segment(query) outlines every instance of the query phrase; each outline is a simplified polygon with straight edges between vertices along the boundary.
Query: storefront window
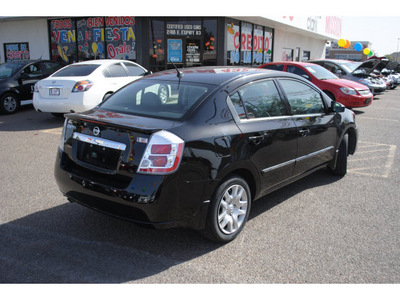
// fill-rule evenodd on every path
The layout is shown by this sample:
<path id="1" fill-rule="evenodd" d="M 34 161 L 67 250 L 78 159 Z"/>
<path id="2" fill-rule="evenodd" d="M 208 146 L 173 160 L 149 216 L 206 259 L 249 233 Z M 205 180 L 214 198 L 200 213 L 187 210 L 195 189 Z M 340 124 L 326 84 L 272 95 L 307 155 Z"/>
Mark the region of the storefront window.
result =
<path id="1" fill-rule="evenodd" d="M 240 49 L 241 55 L 240 53 L 241 60 L 240 60 L 242 65 L 252 64 L 252 37 L 253 25 L 248 23 L 242 22 L 241 27 L 241 51 Z"/>
<path id="2" fill-rule="evenodd" d="M 226 57 L 227 61 L 227 65 L 239 65 L 240 61 L 240 27 L 238 23 L 232 22 L 230 22 L 225 25 L 226 27 L 226 34 L 225 32 L 226 39 L 226 43 L 227 55 Z"/>
<path id="3" fill-rule="evenodd" d="M 30 58 L 29 43 L 25 42 L 21 43 L 5 43 L 4 46 L 5 60 L 6 62 L 20 60 L 29 60 Z"/>
<path id="4" fill-rule="evenodd" d="M 90 17 L 88 18 L 74 18 L 50 20 L 49 24 L 51 40 L 51 58 L 55 60 L 59 59 L 67 63 L 91 59 L 113 58 L 135 60 L 136 56 L 135 17 Z"/>
<path id="5" fill-rule="evenodd" d="M 264 35 L 263 28 L 264 27 L 255 25 L 254 27 L 253 46 L 253 65 L 261 65 L 263 62 L 263 57 L 264 39 Z"/>
<path id="6" fill-rule="evenodd" d="M 71 63 L 77 60 L 77 45 L 76 41 L 75 20 L 71 18 L 63 19 L 50 20 L 49 23 L 51 42 L 51 59 L 56 60 L 61 60 L 67 63 Z"/>
<path id="7" fill-rule="evenodd" d="M 283 48 L 282 53 L 282 61 L 293 61 L 293 49 L 285 48 Z"/>
<path id="8" fill-rule="evenodd" d="M 203 27 L 204 29 L 203 34 L 204 46 L 203 61 L 203 65 L 217 65 L 217 20 L 204 20 L 203 23 Z"/>
<path id="9" fill-rule="evenodd" d="M 151 45 L 150 54 L 150 64 L 152 67 L 152 71 L 159 71 L 165 69 L 165 56 L 164 41 L 165 37 L 164 36 L 165 27 L 163 21 L 155 20 L 151 20 L 150 25 L 150 41 Z"/>
<path id="10" fill-rule="evenodd" d="M 265 27 L 264 34 L 264 59 L 263 63 L 267 63 L 272 61 L 272 46 L 273 36 L 272 29 L 266 28 Z"/>
<path id="11" fill-rule="evenodd" d="M 107 58 L 115 59 L 119 59 L 136 60 L 136 47 L 135 24 L 135 17 L 105 17 L 105 38 L 107 46 Z M 97 48 L 100 46 L 98 44 Z"/>
<path id="12" fill-rule="evenodd" d="M 105 58 L 104 30 L 104 19 L 99 17 L 94 18 L 84 18 L 76 20 L 77 24 L 78 48 L 78 57 L 79 61 L 87 60 L 92 59 L 98 59 Z"/>

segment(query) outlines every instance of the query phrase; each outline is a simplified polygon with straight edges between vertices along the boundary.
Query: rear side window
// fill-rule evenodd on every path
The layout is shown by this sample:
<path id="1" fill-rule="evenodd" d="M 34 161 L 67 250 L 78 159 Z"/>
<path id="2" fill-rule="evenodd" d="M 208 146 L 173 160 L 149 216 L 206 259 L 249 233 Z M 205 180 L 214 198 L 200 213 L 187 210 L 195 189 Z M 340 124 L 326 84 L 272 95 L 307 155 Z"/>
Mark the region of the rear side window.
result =
<path id="1" fill-rule="evenodd" d="M 127 68 L 128 74 L 130 76 L 144 76 L 146 71 L 142 68 L 132 63 L 130 63 L 124 62 L 125 67 Z"/>
<path id="2" fill-rule="evenodd" d="M 266 81 L 258 82 L 247 86 L 241 89 L 230 97 L 230 98 L 240 119 L 244 119 L 244 113 L 248 119 L 261 118 L 277 116 L 281 116 L 286 113 L 276 86 L 272 80 L 268 80 Z"/>
<path id="3" fill-rule="evenodd" d="M 300 76 L 304 76 L 305 74 L 308 78 L 309 77 L 307 73 L 307 72 L 300 68 L 296 66 L 288 65 L 287 68 L 287 72 L 299 75 Z"/>
<path id="4" fill-rule="evenodd" d="M 284 65 L 282 64 L 277 64 L 273 65 L 269 65 L 262 67 L 265 69 L 275 70 L 279 71 L 283 71 L 284 67 Z"/>
<path id="5" fill-rule="evenodd" d="M 104 77 L 126 77 L 127 75 L 123 66 L 119 63 L 118 64 L 114 64 L 107 67 L 106 70 L 108 72 L 104 72 L 102 73 L 106 76 Z"/>
<path id="6" fill-rule="evenodd" d="M 89 64 L 91 65 L 72 65 L 68 66 L 61 70 L 53 74 L 52 76 L 63 77 L 82 76 L 87 76 L 89 75 L 101 65 L 93 64 Z"/>
<path id="7" fill-rule="evenodd" d="M 46 75 L 49 75 L 53 73 L 62 67 L 61 65 L 55 62 L 43 62 L 42 65 L 43 69 L 43 73 Z"/>
<path id="8" fill-rule="evenodd" d="M 325 113 L 323 101 L 319 92 L 315 90 L 311 87 L 299 81 L 282 79 L 281 78 L 280 83 L 284 90 L 291 108 L 292 114 L 297 115 L 320 113 Z"/>

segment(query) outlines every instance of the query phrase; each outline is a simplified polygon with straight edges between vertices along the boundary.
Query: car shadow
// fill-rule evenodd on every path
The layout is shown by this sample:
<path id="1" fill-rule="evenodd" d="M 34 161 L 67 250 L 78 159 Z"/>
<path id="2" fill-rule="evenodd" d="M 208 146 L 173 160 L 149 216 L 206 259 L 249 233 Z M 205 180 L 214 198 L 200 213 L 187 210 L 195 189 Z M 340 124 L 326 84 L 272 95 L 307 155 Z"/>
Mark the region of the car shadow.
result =
<path id="1" fill-rule="evenodd" d="M 183 229 L 156 230 L 143 228 L 129 222 L 124 221 L 96 212 L 77 204 L 67 202 L 52 208 L 36 212 L 16 220 L 0 225 L 0 283 L 121 283 L 139 280 L 161 273 L 166 270 L 209 253 L 221 247 L 240 247 L 240 236 L 230 244 L 225 245 L 209 241 L 193 230 Z M 332 183 L 339 179 L 323 171 L 319 171 L 303 179 L 268 195 L 254 203 L 250 216 L 253 219 L 305 190 L 318 186 Z M 64 197 L 58 196 L 64 201 Z"/>
<path id="2" fill-rule="evenodd" d="M 64 121 L 64 117 L 55 117 L 49 113 L 39 113 L 34 110 L 32 105 L 24 105 L 14 114 L 10 115 L 0 114 L 0 131 L 27 131 L 42 130 L 58 128 L 63 126 Z"/>
<path id="3" fill-rule="evenodd" d="M 249 217 L 249 219 L 255 218 L 276 206 L 294 197 L 304 191 L 310 189 L 315 188 L 320 186 L 329 185 L 337 181 L 342 179 L 342 177 L 332 175 L 329 170 L 325 169 L 321 169 L 303 178 L 288 185 L 261 198 L 253 203 Z"/>

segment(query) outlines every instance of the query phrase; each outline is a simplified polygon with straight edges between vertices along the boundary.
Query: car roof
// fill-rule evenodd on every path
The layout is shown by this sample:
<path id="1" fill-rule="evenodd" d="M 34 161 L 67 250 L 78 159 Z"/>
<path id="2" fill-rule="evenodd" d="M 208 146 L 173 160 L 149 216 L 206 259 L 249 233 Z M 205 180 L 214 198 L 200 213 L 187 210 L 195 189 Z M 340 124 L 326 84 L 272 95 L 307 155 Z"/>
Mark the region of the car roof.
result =
<path id="1" fill-rule="evenodd" d="M 271 77 L 276 76 L 287 76 L 287 73 L 273 70 L 269 70 L 249 67 L 238 66 L 234 67 L 228 66 L 214 66 L 210 67 L 198 67 L 177 69 L 184 74 L 179 81 L 184 82 L 200 82 L 213 85 L 220 85 L 228 81 L 251 76 L 254 80 L 261 78 L 265 78 L 266 75 Z M 157 72 L 145 77 L 144 80 L 163 80 L 172 81 L 179 80 L 177 76 L 178 72 L 174 69 L 169 69 L 169 70 Z"/>
<path id="2" fill-rule="evenodd" d="M 352 63 L 355 61 L 340 59 L 315 59 L 317 60 L 313 60 L 309 62 L 317 61 L 322 62 L 324 61 L 336 63 Z"/>
<path id="3" fill-rule="evenodd" d="M 97 60 L 89 60 L 75 63 L 72 65 L 91 65 L 95 64 L 100 65 L 107 65 L 116 63 L 121 62 L 130 62 L 130 63 L 132 62 L 127 60 L 111 59 L 99 59 Z"/>
<path id="4" fill-rule="evenodd" d="M 294 65 L 298 65 L 302 66 L 311 65 L 316 65 L 311 62 L 304 62 L 288 61 L 279 61 L 277 62 L 267 63 L 261 66 L 261 67 L 267 65 L 275 65 L 284 64 L 289 65 L 287 64 Z"/>

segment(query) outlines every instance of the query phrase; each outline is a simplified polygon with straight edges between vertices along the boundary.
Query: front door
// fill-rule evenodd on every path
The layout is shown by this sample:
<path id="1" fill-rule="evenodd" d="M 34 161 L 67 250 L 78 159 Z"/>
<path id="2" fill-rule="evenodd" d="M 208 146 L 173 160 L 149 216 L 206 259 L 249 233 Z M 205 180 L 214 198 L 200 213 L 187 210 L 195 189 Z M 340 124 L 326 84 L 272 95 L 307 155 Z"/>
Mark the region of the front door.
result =
<path id="1" fill-rule="evenodd" d="M 326 110 L 321 93 L 309 85 L 299 81 L 291 79 L 280 79 L 279 82 L 283 88 L 290 106 L 294 121 L 298 130 L 298 149 L 296 157 L 296 162 L 294 175 L 299 175 L 314 168 L 324 164 L 330 161 L 334 158 L 337 130 L 335 125 L 334 114 L 326 114 Z"/>

